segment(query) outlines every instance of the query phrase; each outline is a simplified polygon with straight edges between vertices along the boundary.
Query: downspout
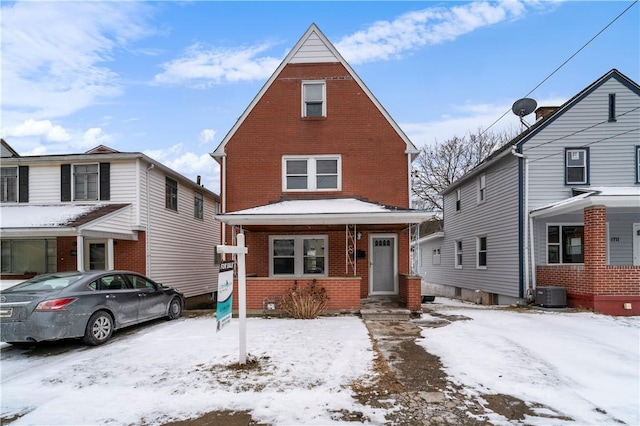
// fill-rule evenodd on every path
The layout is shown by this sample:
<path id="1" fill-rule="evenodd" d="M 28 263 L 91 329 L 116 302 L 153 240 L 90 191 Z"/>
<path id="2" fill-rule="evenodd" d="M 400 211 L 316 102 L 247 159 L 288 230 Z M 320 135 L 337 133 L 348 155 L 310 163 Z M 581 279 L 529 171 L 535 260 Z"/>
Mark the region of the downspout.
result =
<path id="1" fill-rule="evenodd" d="M 146 260 L 145 271 L 145 275 L 151 276 L 151 264 L 150 259 L 151 255 L 150 238 L 151 229 L 150 212 L 150 171 L 156 166 L 153 162 L 146 170 L 146 223 L 145 242 Z"/>
<path id="2" fill-rule="evenodd" d="M 224 214 L 227 212 L 226 205 L 226 155 L 223 155 L 221 162 L 221 181 L 222 179 L 221 186 L 221 213 Z M 226 225 L 223 223 L 221 223 L 221 240 L 223 245 L 226 244 Z"/>
<path id="3" fill-rule="evenodd" d="M 534 291 L 536 287 L 536 268 L 534 252 L 534 236 L 533 223 L 533 219 L 531 216 L 529 219 L 530 223 L 529 224 L 530 240 L 529 238 L 530 243 L 530 247 L 531 269 L 531 286 Z"/>
<path id="4" fill-rule="evenodd" d="M 529 166 L 528 157 L 516 151 L 515 145 L 511 147 L 511 154 L 524 160 L 525 166 L 524 179 L 525 183 L 524 188 L 524 228 L 523 232 L 524 236 L 523 246 L 524 252 L 524 287 L 523 295 L 526 296 L 530 286 L 529 275 L 529 209 L 528 205 L 529 185 Z"/>

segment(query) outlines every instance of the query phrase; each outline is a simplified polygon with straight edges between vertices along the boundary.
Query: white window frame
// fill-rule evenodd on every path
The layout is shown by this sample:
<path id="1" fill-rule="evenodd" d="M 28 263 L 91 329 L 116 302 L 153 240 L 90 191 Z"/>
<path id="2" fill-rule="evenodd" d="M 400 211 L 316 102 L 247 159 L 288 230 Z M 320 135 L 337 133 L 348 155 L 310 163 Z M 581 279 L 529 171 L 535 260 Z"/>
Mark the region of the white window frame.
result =
<path id="1" fill-rule="evenodd" d="M 269 238 L 269 277 L 328 277 L 329 261 L 328 235 L 271 235 Z M 294 274 L 274 274 L 274 267 L 273 263 L 274 259 L 274 252 L 273 248 L 275 240 L 280 240 L 282 239 L 289 239 L 294 240 Z M 317 273 L 313 274 L 304 274 L 304 240 L 308 239 L 319 239 L 323 240 L 324 246 L 324 272 L 321 274 Z"/>
<path id="2" fill-rule="evenodd" d="M 455 240 L 454 243 L 454 267 L 457 269 L 462 269 L 463 267 L 463 253 L 462 240 Z"/>
<path id="3" fill-rule="evenodd" d="M 583 185 L 589 183 L 589 152 L 588 148 L 582 148 L 579 147 L 575 148 L 566 148 L 565 153 L 565 185 Z M 581 181 L 569 181 L 569 168 L 584 168 L 584 179 Z M 569 165 L 569 156 L 576 152 L 582 152 L 584 161 L 583 165 L 577 166 L 574 165 L 572 166 Z"/>
<path id="4" fill-rule="evenodd" d="M 476 237 L 476 269 L 487 269 L 487 263 L 488 249 L 487 245 L 488 243 L 487 236 L 485 235 L 480 235 Z M 483 265 L 480 264 L 480 256 L 481 252 L 485 254 L 485 264 Z M 485 243 L 485 247 L 483 251 L 481 248 L 481 239 L 483 239 L 484 237 Z"/>
<path id="5" fill-rule="evenodd" d="M 11 169 L 15 171 L 15 175 L 9 176 L 2 176 L 1 178 L 3 182 L 2 188 L 2 192 L 0 200 L 4 203 L 11 203 L 18 202 L 19 198 L 19 193 L 18 195 L 19 187 L 19 172 L 17 166 L 4 166 L 0 169 L 5 170 Z M 9 199 L 9 187 L 12 187 L 15 199 Z M 14 182 L 10 186 L 9 177 L 15 178 Z"/>
<path id="6" fill-rule="evenodd" d="M 564 263 L 563 260 L 564 250 L 562 238 L 563 236 L 563 227 L 583 227 L 582 252 L 583 258 L 584 260 L 584 249 L 585 245 L 584 234 L 584 223 L 547 223 L 545 230 L 545 253 L 546 263 L 548 266 L 563 265 L 584 265 L 584 262 L 580 263 Z M 549 243 L 549 228 L 554 226 L 559 227 L 559 243 Z M 550 262 L 549 257 L 549 245 L 557 245 L 559 248 L 559 253 L 558 251 L 559 258 L 557 263 Z"/>
<path id="7" fill-rule="evenodd" d="M 327 106 L 326 91 L 326 81 L 322 80 L 303 80 L 301 87 L 301 106 L 302 110 L 301 113 L 303 118 L 313 118 L 326 117 Z M 318 85 L 318 84 L 322 86 L 322 96 L 320 100 L 313 99 L 313 101 L 318 101 L 322 102 L 322 112 L 321 116 L 309 116 L 307 112 L 307 101 L 305 98 L 305 86 L 310 85 Z"/>
<path id="8" fill-rule="evenodd" d="M 72 164 L 72 196 L 74 201 L 98 201 L 100 198 L 100 163 L 83 163 L 81 164 Z M 89 193 L 89 187 L 92 183 L 87 181 L 87 176 L 94 175 L 96 176 L 95 189 L 95 198 L 87 198 L 87 194 Z M 84 176 L 84 180 L 83 184 L 84 188 L 84 198 L 79 198 L 79 194 L 77 192 L 77 180 L 79 176 Z M 98 170 L 94 173 L 80 173 L 75 170 L 80 167 L 86 167 L 88 166 L 95 166 Z"/>
<path id="9" fill-rule="evenodd" d="M 440 265 L 441 263 L 441 248 L 439 247 L 432 249 L 432 265 Z"/>
<path id="10" fill-rule="evenodd" d="M 486 201 L 486 175 L 487 174 L 483 173 L 478 177 L 478 204 L 483 203 Z"/>
<path id="11" fill-rule="evenodd" d="M 461 188 L 457 188 L 456 191 L 455 210 L 457 211 L 461 211 Z"/>
<path id="12" fill-rule="evenodd" d="M 342 175 L 341 155 L 317 155 L 313 156 L 282 156 L 282 192 L 330 192 L 341 191 Z M 336 188 L 317 188 L 317 179 L 318 175 L 316 171 L 316 165 L 318 160 L 337 160 L 337 177 Z M 287 161 L 307 161 L 307 188 L 291 189 L 287 188 Z"/>

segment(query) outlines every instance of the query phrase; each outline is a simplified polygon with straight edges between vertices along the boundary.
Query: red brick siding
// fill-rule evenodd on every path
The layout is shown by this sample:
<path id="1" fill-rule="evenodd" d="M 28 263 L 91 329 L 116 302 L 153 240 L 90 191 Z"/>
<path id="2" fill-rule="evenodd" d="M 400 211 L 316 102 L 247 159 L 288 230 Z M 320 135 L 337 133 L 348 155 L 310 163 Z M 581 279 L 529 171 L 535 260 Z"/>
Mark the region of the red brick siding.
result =
<path id="1" fill-rule="evenodd" d="M 617 315 L 638 315 L 640 311 L 640 266 L 620 265 L 606 265 L 606 208 L 599 205 L 584 209 L 584 265 L 542 265 L 537 267 L 537 285 L 544 285 L 563 286 L 567 288 L 567 297 L 569 306 L 586 308 L 603 313 Z M 624 303 L 632 303 L 632 309 L 624 309 Z"/>
<path id="2" fill-rule="evenodd" d="M 265 93 L 226 146 L 226 195 L 227 211 L 239 210 L 280 200 L 281 196 L 300 198 L 312 198 L 342 196 L 349 197 L 362 197 L 372 201 L 400 207 L 409 207 L 406 145 L 392 127 L 340 63 L 322 64 L 291 64 L 286 67 Z M 342 154 L 342 192 L 282 193 L 282 155 L 315 155 L 320 154 Z M 327 103 L 327 118 L 310 120 L 301 118 L 301 80 L 326 80 Z"/>
<path id="3" fill-rule="evenodd" d="M 316 285 L 326 289 L 329 300 L 327 309 L 331 311 L 360 311 L 360 277 L 345 277 L 343 278 L 328 278 L 316 280 Z M 295 282 L 299 286 L 307 286 L 313 281 L 309 279 L 284 279 L 247 277 L 246 282 L 246 304 L 247 310 L 263 310 L 263 298 L 268 297 L 281 296 L 288 289 L 293 287 Z M 238 309 L 238 284 L 237 279 L 234 282 L 234 290 L 233 308 Z"/>
<path id="4" fill-rule="evenodd" d="M 411 276 L 404 274 L 399 274 L 399 300 L 405 304 L 407 309 L 413 311 L 417 311 L 421 310 L 421 278 L 418 276 Z"/>
<path id="5" fill-rule="evenodd" d="M 120 240 L 114 241 L 114 269 L 120 269 L 129 270 L 143 274 L 146 274 L 146 239 L 145 232 L 138 231 L 138 241 Z"/>
<path id="6" fill-rule="evenodd" d="M 58 237 L 56 242 L 57 252 L 57 272 L 70 271 L 77 271 L 77 238 L 75 237 Z M 72 250 L 76 255 L 71 255 Z"/>

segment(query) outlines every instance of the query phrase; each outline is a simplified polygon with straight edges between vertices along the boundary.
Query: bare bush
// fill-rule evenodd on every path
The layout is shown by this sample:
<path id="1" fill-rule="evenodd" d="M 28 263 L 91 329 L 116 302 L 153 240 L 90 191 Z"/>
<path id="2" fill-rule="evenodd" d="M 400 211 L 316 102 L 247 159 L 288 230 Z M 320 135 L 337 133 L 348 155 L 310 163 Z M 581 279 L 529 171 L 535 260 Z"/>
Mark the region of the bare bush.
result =
<path id="1" fill-rule="evenodd" d="M 301 319 L 313 319 L 325 312 L 327 307 L 329 298 L 324 287 L 317 286 L 315 279 L 309 286 L 299 286 L 296 282 L 293 287 L 287 290 L 283 296 L 281 303 L 282 309 L 294 318 Z"/>

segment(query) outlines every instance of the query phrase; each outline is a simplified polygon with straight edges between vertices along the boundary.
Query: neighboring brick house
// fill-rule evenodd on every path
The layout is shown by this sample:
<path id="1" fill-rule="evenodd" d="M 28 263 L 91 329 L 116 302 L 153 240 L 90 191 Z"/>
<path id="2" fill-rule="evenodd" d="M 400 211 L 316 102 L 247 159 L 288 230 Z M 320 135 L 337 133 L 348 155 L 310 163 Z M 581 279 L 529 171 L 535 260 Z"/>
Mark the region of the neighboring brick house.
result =
<path id="1" fill-rule="evenodd" d="M 444 191 L 444 230 L 423 238 L 420 244 L 421 271 L 430 294 L 454 296 L 472 300 L 503 304 L 521 301 L 537 286 L 557 286 L 566 288 L 568 305 L 616 315 L 640 315 L 640 86 L 614 68 L 560 107 L 540 107 L 536 112 L 537 122 Z"/>
<path id="2" fill-rule="evenodd" d="M 215 246 L 220 243 L 220 224 L 214 219 L 219 207 L 219 196 L 141 153 L 121 152 L 102 146 L 81 154 L 19 156 L 3 139 L 0 187 L 1 202 L 0 207 L 1 247 L 1 279 L 6 280 L 24 279 L 46 272 L 99 269 L 126 269 L 145 274 L 156 281 L 177 288 L 188 297 L 211 293 L 217 291 L 217 266 L 215 262 Z"/>
<path id="3" fill-rule="evenodd" d="M 223 214 L 216 217 L 227 225 L 222 234 L 227 243 L 231 245 L 237 232 L 244 233 L 248 249 L 247 262 L 247 309 L 262 309 L 263 298 L 281 295 L 295 284 L 317 283 L 327 289 L 330 298 L 329 309 L 333 311 L 356 311 L 360 309 L 360 300 L 370 295 L 389 295 L 398 297 L 409 309 L 420 310 L 420 278 L 411 273 L 410 250 L 411 226 L 430 218 L 433 214 L 410 209 L 410 165 L 419 152 L 339 53 L 315 25 L 311 25 L 259 92 L 211 156 L 221 164 L 221 193 Z"/>

